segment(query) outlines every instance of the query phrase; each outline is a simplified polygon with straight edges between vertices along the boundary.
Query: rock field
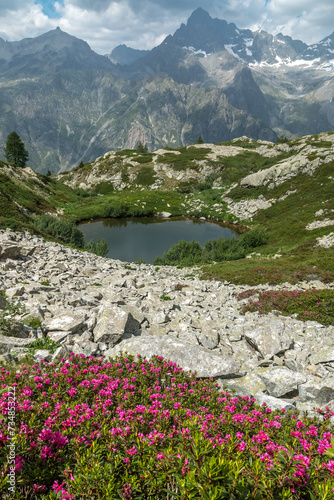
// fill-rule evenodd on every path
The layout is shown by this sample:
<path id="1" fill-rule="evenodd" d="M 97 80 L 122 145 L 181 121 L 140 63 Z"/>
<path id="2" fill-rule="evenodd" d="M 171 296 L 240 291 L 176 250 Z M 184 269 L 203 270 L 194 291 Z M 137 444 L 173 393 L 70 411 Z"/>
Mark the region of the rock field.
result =
<path id="1" fill-rule="evenodd" d="M 197 371 L 197 377 L 214 377 L 221 386 L 227 385 L 240 394 L 253 394 L 260 403 L 266 402 L 271 408 L 310 410 L 315 407 L 334 406 L 334 326 L 325 327 L 315 322 L 303 322 L 291 317 L 270 314 L 263 316 L 253 313 L 240 314 L 240 309 L 244 302 L 237 299 L 239 293 L 252 287 L 235 285 L 227 282 L 201 281 L 194 270 L 131 264 L 100 257 L 41 239 L 26 233 L 17 233 L 8 229 L 0 232 L 0 290 L 5 291 L 7 302 L 17 301 L 27 309 L 19 319 L 23 321 L 26 316 L 37 316 L 42 322 L 41 328 L 34 330 L 25 326 L 21 328 L 11 337 L 0 334 L 0 360 L 22 359 L 28 350 L 27 346 L 37 338 L 50 337 L 60 345 L 54 354 L 44 348 L 35 352 L 35 359 L 56 362 L 68 356 L 70 352 L 95 356 L 114 356 L 124 351 L 149 357 L 155 353 L 176 362 L 186 370 Z M 297 285 L 261 286 L 262 289 L 283 289 L 334 288 L 319 282 L 310 282 Z M 1 296 L 0 309 L 5 306 Z"/>

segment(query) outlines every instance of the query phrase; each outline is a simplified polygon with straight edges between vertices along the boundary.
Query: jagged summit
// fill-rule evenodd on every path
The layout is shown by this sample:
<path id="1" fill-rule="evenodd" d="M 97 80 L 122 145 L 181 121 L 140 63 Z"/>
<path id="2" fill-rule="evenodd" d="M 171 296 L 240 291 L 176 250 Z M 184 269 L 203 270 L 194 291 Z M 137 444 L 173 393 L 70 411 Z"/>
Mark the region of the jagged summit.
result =
<path id="1" fill-rule="evenodd" d="M 201 25 L 208 24 L 212 21 L 212 17 L 210 15 L 207 11 L 200 7 L 198 7 L 190 16 L 187 22 L 188 27 L 189 26 L 195 26 L 199 24 L 200 23 Z"/>
<path id="2" fill-rule="evenodd" d="M 197 8 L 189 18 L 187 24 L 182 24 L 179 29 L 175 32 L 172 38 L 179 44 L 187 47 L 191 46 L 198 50 L 200 49 L 208 53 L 224 50 L 225 44 L 236 43 L 240 43 L 242 37 L 250 37 L 253 33 L 249 30 L 239 30 L 234 23 L 227 23 L 227 21 L 211 17 L 209 13 L 201 8 Z"/>
<path id="3" fill-rule="evenodd" d="M 113 64 L 106 58 L 93 52 L 89 46 L 88 43 L 63 31 L 58 26 L 57 28 L 41 35 L 35 38 L 27 38 L 17 42 L 8 42 L 0 43 L 0 59 L 4 60 L 0 68 L 0 76 L 4 76 L 15 79 L 35 75 L 40 75 L 53 74 L 61 70 L 67 69 L 72 70 L 103 70 L 112 71 Z"/>

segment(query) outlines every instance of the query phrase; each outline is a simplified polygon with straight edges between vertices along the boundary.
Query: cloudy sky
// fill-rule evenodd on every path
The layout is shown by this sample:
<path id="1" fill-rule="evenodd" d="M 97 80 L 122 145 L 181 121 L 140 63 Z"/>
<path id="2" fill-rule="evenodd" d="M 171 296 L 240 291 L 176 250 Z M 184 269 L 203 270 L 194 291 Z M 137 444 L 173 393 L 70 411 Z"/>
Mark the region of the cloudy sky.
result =
<path id="1" fill-rule="evenodd" d="M 196 8 L 201 7 L 209 12 L 211 16 L 233 22 L 240 28 L 262 29 L 273 34 L 281 33 L 300 39 L 309 44 L 319 41 L 334 31 L 334 15 L 333 0 L 154 0 L 0 0 L 0 37 L 11 42 L 37 36 L 59 26 L 64 31 L 86 41 L 93 50 L 101 54 L 110 53 L 115 46 L 123 43 L 135 48 L 150 49 L 160 43 L 168 34 L 172 34 L 183 21 L 185 24 L 190 15 Z"/>

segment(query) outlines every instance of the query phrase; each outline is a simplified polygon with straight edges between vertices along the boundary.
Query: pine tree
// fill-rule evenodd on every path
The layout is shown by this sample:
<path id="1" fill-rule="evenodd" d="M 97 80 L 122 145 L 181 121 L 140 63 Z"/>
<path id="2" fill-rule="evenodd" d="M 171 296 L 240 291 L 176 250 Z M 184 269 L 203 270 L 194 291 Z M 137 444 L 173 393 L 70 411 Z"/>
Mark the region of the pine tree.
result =
<path id="1" fill-rule="evenodd" d="M 146 153 L 148 152 L 148 148 L 146 144 L 145 145 L 140 141 L 137 146 L 136 149 L 137 152 L 140 153 Z"/>
<path id="2" fill-rule="evenodd" d="M 14 131 L 8 135 L 5 148 L 5 156 L 8 162 L 21 167 L 25 166 L 28 160 L 29 155 L 27 151 L 23 142 L 17 133 Z"/>

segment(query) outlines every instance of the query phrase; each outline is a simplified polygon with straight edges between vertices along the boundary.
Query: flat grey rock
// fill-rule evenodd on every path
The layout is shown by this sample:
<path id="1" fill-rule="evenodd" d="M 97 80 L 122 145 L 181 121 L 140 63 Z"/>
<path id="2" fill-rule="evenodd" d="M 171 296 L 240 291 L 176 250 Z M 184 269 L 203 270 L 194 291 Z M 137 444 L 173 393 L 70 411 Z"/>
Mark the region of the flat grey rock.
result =
<path id="1" fill-rule="evenodd" d="M 264 404 L 265 402 L 266 406 L 273 410 L 281 409 L 285 409 L 287 411 L 292 411 L 296 410 L 296 406 L 288 402 L 283 399 L 276 398 L 272 396 L 261 393 L 256 394 L 256 402 L 260 405 Z"/>
<path id="2" fill-rule="evenodd" d="M 284 331 L 284 322 L 279 320 L 275 320 L 268 326 L 260 326 L 256 328 L 248 329 L 244 328 L 244 334 L 247 341 L 260 353 L 263 358 L 269 358 L 275 355 L 283 353 L 292 347 L 293 341 Z"/>
<path id="3" fill-rule="evenodd" d="M 298 386 L 305 383 L 307 379 L 305 375 L 299 373 L 293 372 L 287 368 L 281 367 L 272 367 L 274 368 L 269 368 L 264 372 L 259 374 L 259 376 L 264 383 L 269 395 L 277 398 L 282 397 L 293 391 L 298 389 Z"/>
<path id="4" fill-rule="evenodd" d="M 114 357 L 121 353 L 127 352 L 133 354 L 139 354 L 144 358 L 150 359 L 154 355 L 164 356 L 162 357 L 176 363 L 186 371 L 193 372 L 197 371 L 197 377 L 218 377 L 223 378 L 234 377 L 240 373 L 240 367 L 232 357 L 225 357 L 207 350 L 200 346 L 195 346 L 178 339 L 167 336 L 157 337 L 145 336 L 141 336 L 136 338 L 125 340 L 113 348 L 105 352 L 106 357 Z"/>
<path id="5" fill-rule="evenodd" d="M 325 346 L 321 346 L 321 343 L 315 353 L 310 356 L 310 363 L 315 364 L 330 362 L 334 362 L 334 345 Z"/>
<path id="6" fill-rule="evenodd" d="M 42 324 L 43 329 L 45 332 L 60 331 L 64 331 L 74 333 L 85 327 L 85 317 L 81 314 L 76 314 L 74 311 L 72 312 L 67 311 L 54 317 L 50 320 L 44 320 Z"/>

